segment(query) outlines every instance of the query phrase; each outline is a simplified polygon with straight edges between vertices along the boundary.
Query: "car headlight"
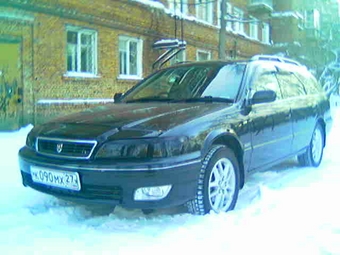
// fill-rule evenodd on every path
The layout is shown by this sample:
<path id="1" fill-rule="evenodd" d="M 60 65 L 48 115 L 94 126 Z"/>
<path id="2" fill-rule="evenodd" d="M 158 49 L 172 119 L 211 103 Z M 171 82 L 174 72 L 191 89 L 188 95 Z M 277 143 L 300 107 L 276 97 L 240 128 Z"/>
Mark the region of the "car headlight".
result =
<path id="1" fill-rule="evenodd" d="M 144 139 L 140 139 L 112 141 L 105 143 L 99 150 L 96 155 L 96 158 L 122 158 L 120 159 L 129 158 L 154 158 L 169 157 L 178 156 L 188 152 L 189 145 L 187 137 L 172 137 L 170 138 Z"/>
<path id="2" fill-rule="evenodd" d="M 33 135 L 32 132 L 29 132 L 29 133 L 26 138 L 26 146 L 32 149 L 35 149 L 36 147 L 36 136 Z"/>

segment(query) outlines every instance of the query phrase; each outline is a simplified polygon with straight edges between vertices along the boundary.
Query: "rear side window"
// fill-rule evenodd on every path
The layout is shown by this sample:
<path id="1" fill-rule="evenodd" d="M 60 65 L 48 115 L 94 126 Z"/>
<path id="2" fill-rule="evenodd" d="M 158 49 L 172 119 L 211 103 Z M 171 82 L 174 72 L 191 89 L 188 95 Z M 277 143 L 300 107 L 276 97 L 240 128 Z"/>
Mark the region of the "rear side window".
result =
<path id="1" fill-rule="evenodd" d="M 277 73 L 277 77 L 282 93 L 284 98 L 296 97 L 299 96 L 306 95 L 306 93 L 305 89 L 303 85 L 297 77 L 291 72 L 290 72 L 281 71 Z"/>
<path id="2" fill-rule="evenodd" d="M 322 90 L 321 86 L 320 85 L 313 75 L 307 71 L 306 72 L 300 73 L 296 73 L 296 75 L 301 82 L 303 83 L 307 93 L 310 94 L 316 94 L 321 92 Z"/>

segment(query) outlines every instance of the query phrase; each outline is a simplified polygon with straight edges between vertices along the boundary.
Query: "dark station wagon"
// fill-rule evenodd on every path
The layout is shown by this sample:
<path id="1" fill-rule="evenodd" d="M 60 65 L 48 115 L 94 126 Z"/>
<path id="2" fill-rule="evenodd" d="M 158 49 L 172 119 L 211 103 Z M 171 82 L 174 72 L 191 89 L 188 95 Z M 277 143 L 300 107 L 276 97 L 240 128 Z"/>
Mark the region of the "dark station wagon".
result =
<path id="1" fill-rule="evenodd" d="M 19 151 L 20 168 L 24 186 L 68 200 L 90 203 L 104 203 L 138 209 L 147 210 L 186 204 L 190 213 L 204 214 L 210 211 L 221 212 L 232 210 L 235 206 L 239 192 L 250 173 L 264 169 L 296 155 L 300 165 L 317 167 L 321 162 L 328 132 L 332 123 L 329 100 L 322 89 L 307 68 L 292 60 L 274 56 L 258 55 L 247 61 L 230 62 L 216 61 L 186 63 L 159 70 L 142 81 L 124 94 L 117 94 L 112 105 L 101 106 L 68 116 L 59 118 L 33 128 L 27 137 L 26 145 Z"/>

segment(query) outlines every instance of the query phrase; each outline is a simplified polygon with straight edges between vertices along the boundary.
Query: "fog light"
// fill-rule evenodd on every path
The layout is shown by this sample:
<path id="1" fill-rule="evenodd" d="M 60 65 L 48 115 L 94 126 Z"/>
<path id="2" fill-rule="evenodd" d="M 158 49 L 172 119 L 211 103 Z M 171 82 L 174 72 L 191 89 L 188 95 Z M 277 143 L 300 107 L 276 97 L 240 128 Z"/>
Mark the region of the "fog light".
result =
<path id="1" fill-rule="evenodd" d="M 134 196 L 134 200 L 140 201 L 143 200 L 159 200 L 164 198 L 167 196 L 171 189 L 172 185 L 165 185 L 163 186 L 145 187 L 139 188 L 135 191 Z"/>

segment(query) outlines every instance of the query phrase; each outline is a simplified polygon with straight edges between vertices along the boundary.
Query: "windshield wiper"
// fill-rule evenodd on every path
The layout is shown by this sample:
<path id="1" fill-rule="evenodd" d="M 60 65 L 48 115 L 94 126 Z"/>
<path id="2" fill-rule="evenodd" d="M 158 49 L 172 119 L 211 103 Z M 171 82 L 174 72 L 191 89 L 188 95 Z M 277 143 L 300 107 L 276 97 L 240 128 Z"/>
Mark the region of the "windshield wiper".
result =
<path id="1" fill-rule="evenodd" d="M 207 97 L 193 98 L 188 98 L 180 100 L 175 100 L 171 101 L 171 103 L 184 102 L 206 102 L 210 103 L 215 102 L 229 103 L 233 103 L 235 101 L 232 99 L 219 97 L 205 96 Z"/>
<path id="2" fill-rule="evenodd" d="M 125 103 L 129 103 L 142 102 L 168 102 L 174 100 L 170 98 L 151 97 L 143 97 L 145 98 L 141 98 L 133 99 L 125 101 Z"/>

